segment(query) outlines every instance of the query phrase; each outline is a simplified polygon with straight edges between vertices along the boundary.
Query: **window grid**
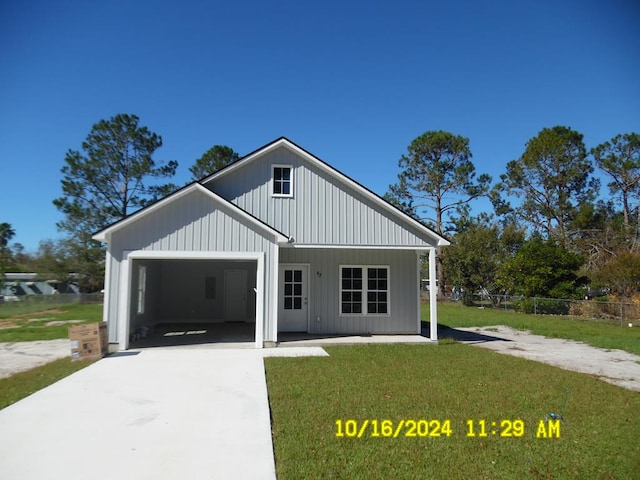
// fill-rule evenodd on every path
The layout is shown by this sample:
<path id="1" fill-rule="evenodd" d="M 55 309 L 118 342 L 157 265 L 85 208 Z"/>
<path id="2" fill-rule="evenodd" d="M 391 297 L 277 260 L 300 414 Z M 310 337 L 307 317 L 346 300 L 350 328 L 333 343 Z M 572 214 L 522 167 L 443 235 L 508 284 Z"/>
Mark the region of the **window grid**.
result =
<path id="1" fill-rule="evenodd" d="M 340 315 L 389 315 L 389 266 L 340 266 Z"/>
<path id="2" fill-rule="evenodd" d="M 273 174 L 272 179 L 273 185 L 272 194 L 275 196 L 293 196 L 292 187 L 292 166 L 273 166 Z"/>
<path id="3" fill-rule="evenodd" d="M 292 269 L 286 269 L 284 272 L 284 310 L 302 310 L 302 270 Z"/>
<path id="4" fill-rule="evenodd" d="M 341 313 L 352 314 L 362 314 L 362 290 L 363 286 L 362 275 L 362 268 L 354 267 L 342 267 L 341 292 Z"/>
<path id="5" fill-rule="evenodd" d="M 388 314 L 388 303 L 387 299 L 388 289 L 387 268 L 368 268 L 367 309 L 368 313 Z"/>

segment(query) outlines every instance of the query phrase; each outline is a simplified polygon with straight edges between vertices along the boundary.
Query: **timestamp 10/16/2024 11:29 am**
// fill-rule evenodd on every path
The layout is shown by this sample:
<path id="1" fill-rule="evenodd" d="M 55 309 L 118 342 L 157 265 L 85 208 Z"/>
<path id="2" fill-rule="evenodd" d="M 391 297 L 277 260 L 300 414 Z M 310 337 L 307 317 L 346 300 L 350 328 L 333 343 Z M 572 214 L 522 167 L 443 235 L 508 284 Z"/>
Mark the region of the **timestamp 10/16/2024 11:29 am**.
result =
<path id="1" fill-rule="evenodd" d="M 431 419 L 402 419 L 394 421 L 389 419 L 365 419 L 361 420 L 349 419 L 337 419 L 335 423 L 336 429 L 335 437 L 358 438 L 368 437 L 377 438 L 396 438 L 400 437 L 415 438 L 445 438 L 456 434 L 452 428 L 450 419 L 441 420 Z M 498 437 L 505 438 L 520 438 L 526 435 L 525 421 L 520 419 L 504 419 L 497 421 L 492 421 L 484 419 L 467 419 L 464 435 L 470 438 Z M 535 434 L 535 438 L 560 438 L 560 419 L 554 418 L 547 418 L 538 422 Z"/>

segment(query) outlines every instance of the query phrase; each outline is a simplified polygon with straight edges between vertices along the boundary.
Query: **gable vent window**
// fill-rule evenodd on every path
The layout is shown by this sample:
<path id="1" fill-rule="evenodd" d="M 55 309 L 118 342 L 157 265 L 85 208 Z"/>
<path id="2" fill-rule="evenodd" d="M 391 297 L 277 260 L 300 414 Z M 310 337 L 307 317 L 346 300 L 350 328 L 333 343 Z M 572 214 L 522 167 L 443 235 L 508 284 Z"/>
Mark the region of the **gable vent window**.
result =
<path id="1" fill-rule="evenodd" d="M 293 170 L 292 166 L 278 165 L 273 165 L 272 186 L 272 196 L 293 197 Z"/>
<path id="2" fill-rule="evenodd" d="M 340 266 L 340 315 L 378 315 L 389 316 L 389 266 Z"/>

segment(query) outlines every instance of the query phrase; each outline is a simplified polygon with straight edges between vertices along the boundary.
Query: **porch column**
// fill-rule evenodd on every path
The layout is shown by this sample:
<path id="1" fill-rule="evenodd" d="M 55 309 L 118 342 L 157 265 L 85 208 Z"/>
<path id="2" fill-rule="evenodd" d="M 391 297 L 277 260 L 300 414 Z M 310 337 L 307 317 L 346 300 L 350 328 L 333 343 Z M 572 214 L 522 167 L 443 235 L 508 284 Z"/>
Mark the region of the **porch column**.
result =
<path id="1" fill-rule="evenodd" d="M 429 319 L 430 323 L 430 339 L 434 341 L 438 339 L 437 330 L 437 295 L 438 287 L 436 284 L 437 279 L 436 270 L 436 248 L 431 248 L 429 251 L 429 291 L 430 311 L 430 315 Z"/>

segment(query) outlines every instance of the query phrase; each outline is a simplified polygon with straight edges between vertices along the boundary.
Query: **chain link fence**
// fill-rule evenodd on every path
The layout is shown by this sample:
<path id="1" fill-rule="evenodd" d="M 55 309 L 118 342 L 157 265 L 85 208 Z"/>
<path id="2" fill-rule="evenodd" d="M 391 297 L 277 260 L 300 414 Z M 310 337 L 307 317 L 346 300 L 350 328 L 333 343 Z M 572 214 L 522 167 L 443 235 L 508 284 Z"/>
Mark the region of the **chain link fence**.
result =
<path id="1" fill-rule="evenodd" d="M 0 316 L 5 317 L 12 315 L 16 315 L 63 307 L 70 304 L 102 304 L 104 299 L 104 293 L 95 293 L 91 294 L 63 294 L 41 295 L 0 296 Z"/>
<path id="2" fill-rule="evenodd" d="M 472 305 L 478 307 L 512 310 L 537 315 L 560 315 L 606 322 L 614 324 L 623 325 L 640 322 L 640 303 L 587 300 L 577 300 L 498 295 L 475 295 L 472 299 Z"/>

